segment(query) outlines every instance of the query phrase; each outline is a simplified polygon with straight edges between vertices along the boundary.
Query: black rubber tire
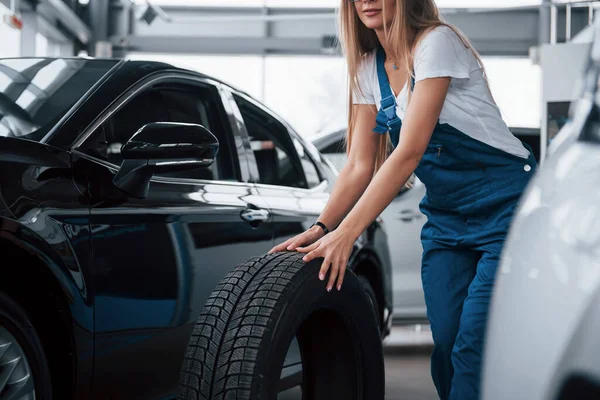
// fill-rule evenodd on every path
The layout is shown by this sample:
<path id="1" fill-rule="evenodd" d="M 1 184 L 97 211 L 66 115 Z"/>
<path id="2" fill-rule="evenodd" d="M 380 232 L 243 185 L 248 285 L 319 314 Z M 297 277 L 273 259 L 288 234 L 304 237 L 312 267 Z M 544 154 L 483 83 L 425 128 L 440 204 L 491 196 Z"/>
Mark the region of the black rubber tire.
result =
<path id="1" fill-rule="evenodd" d="M 30 320 L 26 312 L 10 297 L 4 293 L 0 292 L 0 326 L 8 330 L 17 341 L 19 345 L 23 350 L 28 360 L 35 387 L 36 400 L 52 400 L 52 386 L 49 365 L 39 337 Z"/>
<path id="2" fill-rule="evenodd" d="M 326 281 L 317 280 L 322 259 L 306 263 L 301 260 L 302 254 L 290 252 L 268 255 L 253 259 L 239 266 L 225 277 L 210 296 L 196 325 L 189 343 L 182 368 L 179 399 L 236 399 L 275 400 L 284 359 L 293 338 L 297 337 L 302 359 L 304 399 L 323 400 L 384 399 L 385 379 L 382 345 L 372 306 L 360 282 L 352 271 L 347 271 L 342 290 L 326 292 Z"/>
<path id="3" fill-rule="evenodd" d="M 366 277 L 361 275 L 357 275 L 358 280 L 360 281 L 373 307 L 377 322 L 377 326 L 381 333 L 382 323 L 382 317 L 380 309 L 375 290 L 374 289 L 369 281 Z"/>

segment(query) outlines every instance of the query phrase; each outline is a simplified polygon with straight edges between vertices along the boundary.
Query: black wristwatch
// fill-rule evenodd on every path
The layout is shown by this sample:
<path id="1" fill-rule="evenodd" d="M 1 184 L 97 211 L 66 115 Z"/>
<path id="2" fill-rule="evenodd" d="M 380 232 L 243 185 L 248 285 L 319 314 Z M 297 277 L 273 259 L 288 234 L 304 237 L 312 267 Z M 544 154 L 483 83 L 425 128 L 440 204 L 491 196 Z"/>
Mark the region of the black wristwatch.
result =
<path id="1" fill-rule="evenodd" d="M 317 221 L 311 225 L 311 229 L 314 226 L 320 226 L 323 230 L 325 234 L 325 235 L 329 233 L 329 230 L 326 225 L 319 221 Z"/>

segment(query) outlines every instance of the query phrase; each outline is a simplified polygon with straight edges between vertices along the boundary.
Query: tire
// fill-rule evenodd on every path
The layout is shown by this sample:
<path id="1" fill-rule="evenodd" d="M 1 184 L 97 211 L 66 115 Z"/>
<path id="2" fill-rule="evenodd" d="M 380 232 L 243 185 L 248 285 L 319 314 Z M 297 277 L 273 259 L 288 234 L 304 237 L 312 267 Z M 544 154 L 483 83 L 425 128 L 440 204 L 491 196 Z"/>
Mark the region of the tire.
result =
<path id="1" fill-rule="evenodd" d="M 378 328 L 381 334 L 382 322 L 381 323 L 382 318 L 381 313 L 375 290 L 374 289 L 368 279 L 365 276 L 359 275 L 357 277 L 371 302 L 376 318 Z"/>
<path id="2" fill-rule="evenodd" d="M 253 259 L 239 266 L 223 279 L 210 296 L 196 324 L 185 355 L 181 376 L 179 399 L 207 400 L 234 399 L 277 400 L 278 386 L 286 384 L 281 377 L 282 367 L 292 339 L 296 338 L 300 349 L 302 368 L 301 376 L 303 399 L 320 400 L 342 399 L 347 400 L 384 399 L 385 380 L 382 345 L 372 306 L 360 282 L 352 271 L 347 270 L 341 291 L 326 292 L 325 287 L 328 278 L 323 281 L 317 280 L 322 258 L 305 264 L 301 259 L 303 254 L 290 252 L 269 255 Z"/>
<path id="3" fill-rule="evenodd" d="M 49 366 L 39 337 L 25 311 L 9 296 L 0 292 L 0 365 L 7 363 L 15 365 L 5 386 L 0 378 L 0 400 L 18 398 L 28 393 L 33 398 L 31 391 L 35 390 L 35 400 L 52 400 L 52 389 Z M 9 371 L 6 367 L 2 372 Z M 20 391 L 20 395 L 14 395 Z"/>

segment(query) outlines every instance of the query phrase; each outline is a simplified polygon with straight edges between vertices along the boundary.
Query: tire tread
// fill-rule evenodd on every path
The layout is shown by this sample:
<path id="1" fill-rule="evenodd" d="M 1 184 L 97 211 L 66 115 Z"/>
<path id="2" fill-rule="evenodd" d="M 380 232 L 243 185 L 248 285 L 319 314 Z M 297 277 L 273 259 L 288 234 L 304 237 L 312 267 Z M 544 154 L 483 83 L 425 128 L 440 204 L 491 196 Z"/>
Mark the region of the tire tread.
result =
<path id="1" fill-rule="evenodd" d="M 242 264 L 223 278 L 208 299 L 194 327 L 184 359 L 180 381 L 180 399 L 195 400 L 249 398 L 255 365 L 254 360 L 263 340 L 277 302 L 295 275 L 294 273 L 304 265 L 297 253 L 278 253 L 254 258 Z M 214 359 L 217 354 L 220 360 Z"/>

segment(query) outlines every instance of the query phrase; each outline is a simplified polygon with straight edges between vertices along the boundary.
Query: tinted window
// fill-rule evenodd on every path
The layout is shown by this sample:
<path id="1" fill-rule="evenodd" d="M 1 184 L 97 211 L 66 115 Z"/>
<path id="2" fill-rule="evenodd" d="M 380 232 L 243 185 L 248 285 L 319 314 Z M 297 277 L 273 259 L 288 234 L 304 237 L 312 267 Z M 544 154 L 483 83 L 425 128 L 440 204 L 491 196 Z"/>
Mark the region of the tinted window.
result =
<path id="1" fill-rule="evenodd" d="M 41 140 L 77 101 L 116 64 L 117 60 L 55 59 L 18 58 L 14 59 L 0 59 L 0 136 L 17 137 L 37 141 Z"/>
<path id="2" fill-rule="evenodd" d="M 278 121 L 270 115 L 241 97 L 233 95 L 241 112 L 249 136 L 259 172 L 259 183 L 304 188 L 308 188 L 301 160 L 298 156 L 297 151 L 286 128 Z"/>
<path id="3" fill-rule="evenodd" d="M 346 145 L 345 140 L 341 140 L 333 143 L 321 150 L 321 153 L 326 154 L 333 154 L 346 153 Z"/>
<path id="4" fill-rule="evenodd" d="M 154 122 L 176 122 L 200 124 L 210 130 L 219 140 L 219 151 L 215 163 L 209 168 L 201 168 L 160 175 L 169 177 L 214 180 L 237 180 L 238 172 L 238 163 L 232 145 L 233 140 L 221 101 L 217 91 L 214 87 L 206 85 L 195 86 L 179 84 L 162 84 L 137 95 L 100 126 L 96 132 L 83 144 L 80 150 L 86 153 L 116 165 L 121 165 L 123 160 L 121 154 L 120 149 L 133 135 L 137 131 L 146 124 Z"/>
<path id="5" fill-rule="evenodd" d="M 310 188 L 318 185 L 321 181 L 319 173 L 317 168 L 312 160 L 309 156 L 306 150 L 302 145 L 297 139 L 293 139 L 296 149 L 300 158 L 308 186 Z"/>

